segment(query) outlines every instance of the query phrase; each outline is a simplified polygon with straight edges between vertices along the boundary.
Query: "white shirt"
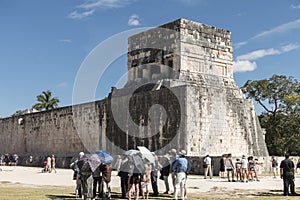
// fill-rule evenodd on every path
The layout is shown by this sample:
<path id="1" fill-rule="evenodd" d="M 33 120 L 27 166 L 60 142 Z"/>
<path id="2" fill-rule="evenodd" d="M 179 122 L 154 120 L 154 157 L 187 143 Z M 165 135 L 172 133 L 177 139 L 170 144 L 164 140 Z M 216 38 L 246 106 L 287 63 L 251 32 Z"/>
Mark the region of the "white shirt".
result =
<path id="1" fill-rule="evenodd" d="M 204 160 L 204 161 L 207 165 L 211 165 L 211 158 L 210 157 L 206 157 Z"/>
<path id="2" fill-rule="evenodd" d="M 234 168 L 231 162 L 230 163 L 231 159 L 232 158 L 226 158 L 226 169 L 233 169 Z"/>
<path id="3" fill-rule="evenodd" d="M 242 166 L 243 169 L 247 169 L 248 167 L 248 160 L 244 158 L 241 160 Z"/>

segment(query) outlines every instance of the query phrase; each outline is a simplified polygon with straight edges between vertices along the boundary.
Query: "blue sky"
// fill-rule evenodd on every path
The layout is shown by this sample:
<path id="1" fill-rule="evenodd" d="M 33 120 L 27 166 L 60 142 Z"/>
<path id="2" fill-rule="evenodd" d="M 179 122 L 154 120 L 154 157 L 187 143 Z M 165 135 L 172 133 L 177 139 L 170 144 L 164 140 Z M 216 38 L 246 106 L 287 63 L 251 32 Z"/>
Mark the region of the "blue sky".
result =
<path id="1" fill-rule="evenodd" d="M 229 0 L 225 1 L 215 0 L 92 0 L 51 0 L 46 1 L 34 0 L 0 0 L 0 91 L 1 95 L 0 106 L 0 117 L 7 117 L 16 111 L 31 108 L 36 101 L 36 96 L 42 92 L 49 89 L 61 100 L 59 106 L 67 106 L 72 104 L 72 92 L 75 79 L 81 64 L 91 51 L 100 43 L 115 34 L 135 28 L 157 26 L 179 18 L 183 18 L 226 29 L 231 31 L 234 50 L 235 70 L 234 77 L 238 85 L 242 86 L 247 80 L 254 80 L 268 78 L 275 74 L 281 74 L 295 77 L 300 81 L 300 63 L 299 59 L 300 51 L 300 0 Z M 96 94 L 96 99 L 100 99 L 106 96 L 119 77 L 127 71 L 125 55 L 115 61 L 99 82 Z"/>

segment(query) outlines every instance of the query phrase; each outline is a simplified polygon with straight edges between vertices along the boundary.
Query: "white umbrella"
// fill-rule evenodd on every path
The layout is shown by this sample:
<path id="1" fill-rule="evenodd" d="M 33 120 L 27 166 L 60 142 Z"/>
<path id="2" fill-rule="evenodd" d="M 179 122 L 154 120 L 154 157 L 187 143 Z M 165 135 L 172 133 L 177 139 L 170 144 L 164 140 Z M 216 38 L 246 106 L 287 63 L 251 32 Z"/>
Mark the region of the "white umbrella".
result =
<path id="1" fill-rule="evenodd" d="M 137 147 L 141 153 L 143 159 L 147 159 L 150 163 L 154 163 L 155 162 L 155 158 L 154 157 L 150 151 L 149 149 L 144 146 L 137 146 Z"/>

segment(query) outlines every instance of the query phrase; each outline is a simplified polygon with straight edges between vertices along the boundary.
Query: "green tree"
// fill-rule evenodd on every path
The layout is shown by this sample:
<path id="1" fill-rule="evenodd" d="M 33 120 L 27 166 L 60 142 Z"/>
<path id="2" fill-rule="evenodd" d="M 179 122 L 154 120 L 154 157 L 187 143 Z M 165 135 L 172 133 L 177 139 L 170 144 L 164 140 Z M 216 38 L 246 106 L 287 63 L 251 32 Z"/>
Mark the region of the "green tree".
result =
<path id="1" fill-rule="evenodd" d="M 52 97 L 52 92 L 49 90 L 45 91 L 43 91 L 42 94 L 38 95 L 37 98 L 38 103 L 37 103 L 32 107 L 38 110 L 50 110 L 58 107 L 58 103 L 60 102 L 58 98 L 56 97 Z"/>
<path id="2" fill-rule="evenodd" d="M 300 117 L 300 86 L 298 81 L 292 77 L 288 77 L 283 75 L 273 75 L 271 78 L 267 79 L 251 81 L 249 79 L 242 88 L 248 98 L 255 100 L 265 110 L 259 117 L 261 126 L 266 129 L 266 142 L 270 154 L 277 155 L 281 155 L 285 152 L 289 152 L 295 154 L 300 153 L 299 147 L 300 143 L 299 135 L 300 131 L 299 129 Z"/>

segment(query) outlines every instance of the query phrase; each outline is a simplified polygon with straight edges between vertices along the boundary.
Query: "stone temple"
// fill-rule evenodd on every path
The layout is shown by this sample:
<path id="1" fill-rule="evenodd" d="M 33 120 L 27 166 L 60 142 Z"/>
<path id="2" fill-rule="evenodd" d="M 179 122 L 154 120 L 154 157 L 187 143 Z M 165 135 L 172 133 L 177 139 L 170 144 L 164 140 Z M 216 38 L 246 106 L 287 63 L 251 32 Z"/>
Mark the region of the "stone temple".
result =
<path id="1" fill-rule="evenodd" d="M 163 154 L 173 148 L 186 150 L 188 155 L 196 157 L 208 155 L 219 156 L 225 153 L 231 153 L 235 156 L 252 155 L 259 157 L 267 157 L 268 153 L 264 139 L 264 134 L 260 126 L 252 101 L 246 99 L 233 78 L 233 52 L 230 31 L 183 19 L 179 19 L 174 21 L 132 36 L 128 40 L 128 79 L 126 85 L 121 89 L 113 88 L 108 97 L 99 101 L 59 108 L 54 110 L 11 117 L 0 120 L 0 153 L 17 153 L 22 156 L 34 155 L 39 156 L 51 153 L 56 154 L 58 158 L 66 158 L 74 156 L 80 151 L 87 151 L 92 152 L 99 149 L 107 150 L 115 155 L 138 146 L 146 146 L 152 151 Z"/>

